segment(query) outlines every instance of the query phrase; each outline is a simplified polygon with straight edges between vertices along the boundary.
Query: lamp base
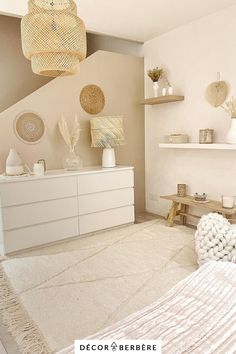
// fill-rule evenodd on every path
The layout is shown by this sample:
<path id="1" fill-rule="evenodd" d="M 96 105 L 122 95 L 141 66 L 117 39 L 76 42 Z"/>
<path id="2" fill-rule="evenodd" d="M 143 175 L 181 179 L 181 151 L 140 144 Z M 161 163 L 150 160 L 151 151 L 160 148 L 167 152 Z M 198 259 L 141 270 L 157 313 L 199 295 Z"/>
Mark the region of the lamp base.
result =
<path id="1" fill-rule="evenodd" d="M 102 163 L 102 167 L 107 168 L 111 168 L 116 166 L 116 163 L 115 152 L 113 148 L 104 148 L 103 150 Z"/>

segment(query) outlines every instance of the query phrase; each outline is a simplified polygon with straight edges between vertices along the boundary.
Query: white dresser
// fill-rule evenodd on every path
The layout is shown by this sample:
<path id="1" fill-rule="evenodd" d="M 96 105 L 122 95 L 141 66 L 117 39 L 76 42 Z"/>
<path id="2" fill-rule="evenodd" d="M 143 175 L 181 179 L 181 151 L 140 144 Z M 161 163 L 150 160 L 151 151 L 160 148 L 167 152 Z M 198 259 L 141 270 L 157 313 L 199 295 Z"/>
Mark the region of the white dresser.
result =
<path id="1" fill-rule="evenodd" d="M 134 222 L 134 172 L 132 167 L 119 166 L 111 169 L 104 169 L 100 167 L 92 167 L 73 172 L 58 170 L 49 171 L 43 176 L 39 177 L 33 176 L 28 177 L 0 178 L 0 251 L 2 255 L 44 244 L 69 238 L 120 225 Z"/>

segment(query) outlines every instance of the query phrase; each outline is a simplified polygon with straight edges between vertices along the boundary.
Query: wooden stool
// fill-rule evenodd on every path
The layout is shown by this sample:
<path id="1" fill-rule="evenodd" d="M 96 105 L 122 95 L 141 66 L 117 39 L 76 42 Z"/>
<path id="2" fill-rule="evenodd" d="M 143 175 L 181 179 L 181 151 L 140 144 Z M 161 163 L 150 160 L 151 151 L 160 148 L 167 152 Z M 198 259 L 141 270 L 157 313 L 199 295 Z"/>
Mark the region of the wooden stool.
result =
<path id="1" fill-rule="evenodd" d="M 172 201 L 172 205 L 169 211 L 167 218 L 167 224 L 170 228 L 174 225 L 174 221 L 176 216 L 180 216 L 180 221 L 182 225 L 186 225 L 187 219 L 188 216 L 194 218 L 200 219 L 202 217 L 200 216 L 189 213 L 189 207 L 205 209 L 207 213 L 212 212 L 220 213 L 221 214 L 230 221 L 233 221 L 232 217 L 236 212 L 236 207 L 229 209 L 223 208 L 221 202 L 210 200 L 204 203 L 196 202 L 192 196 L 180 197 L 176 195 L 167 195 L 160 198 Z"/>

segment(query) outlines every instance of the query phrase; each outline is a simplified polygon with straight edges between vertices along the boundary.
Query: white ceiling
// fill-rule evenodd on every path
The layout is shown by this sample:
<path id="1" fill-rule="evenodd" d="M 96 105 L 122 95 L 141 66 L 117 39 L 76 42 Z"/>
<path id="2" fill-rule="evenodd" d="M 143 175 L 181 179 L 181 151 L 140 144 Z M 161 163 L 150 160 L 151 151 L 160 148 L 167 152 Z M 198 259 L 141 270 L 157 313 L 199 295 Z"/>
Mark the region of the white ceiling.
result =
<path id="1" fill-rule="evenodd" d="M 88 29 L 92 31 L 119 37 L 141 41 L 146 41 L 158 35 L 202 17 L 220 10 L 231 5 L 236 4 L 236 0 L 98 0 L 78 0 L 78 6 L 79 14 L 84 20 Z"/>
<path id="2" fill-rule="evenodd" d="M 170 30 L 188 23 L 197 19 L 218 11 L 234 4 L 236 5 L 236 0 L 95 0 L 76 0 L 78 4 L 78 11 L 79 15 L 85 22 L 87 30 L 91 32 L 101 33 L 112 36 L 140 41 L 146 41 Z M 20 16 L 24 15 L 27 10 L 27 0 L 0 0 L 0 12 Z"/>

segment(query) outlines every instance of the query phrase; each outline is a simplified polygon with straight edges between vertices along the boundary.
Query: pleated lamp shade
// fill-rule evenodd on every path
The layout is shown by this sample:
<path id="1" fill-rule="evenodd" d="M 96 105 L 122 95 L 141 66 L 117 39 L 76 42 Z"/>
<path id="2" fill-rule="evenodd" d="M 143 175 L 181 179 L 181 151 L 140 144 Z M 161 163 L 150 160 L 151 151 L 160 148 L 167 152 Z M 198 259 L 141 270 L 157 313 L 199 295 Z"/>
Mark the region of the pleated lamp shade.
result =
<path id="1" fill-rule="evenodd" d="M 123 117 L 119 116 L 108 116 L 104 117 L 97 117 L 90 120 L 91 129 L 92 147 L 108 148 L 112 148 L 116 146 L 123 145 L 125 144 L 125 140 L 123 122 Z"/>
<path id="2" fill-rule="evenodd" d="M 22 18 L 21 25 L 22 48 L 24 54 L 27 59 L 31 60 L 32 69 L 34 73 L 45 76 L 56 77 L 62 75 L 72 75 L 79 72 L 80 63 L 86 56 L 87 47 L 86 40 L 86 32 L 84 23 L 77 15 L 77 8 L 74 0 L 29 0 L 28 5 L 29 13 Z"/>

